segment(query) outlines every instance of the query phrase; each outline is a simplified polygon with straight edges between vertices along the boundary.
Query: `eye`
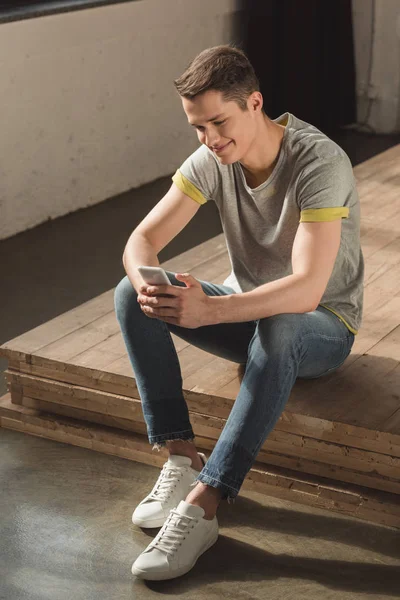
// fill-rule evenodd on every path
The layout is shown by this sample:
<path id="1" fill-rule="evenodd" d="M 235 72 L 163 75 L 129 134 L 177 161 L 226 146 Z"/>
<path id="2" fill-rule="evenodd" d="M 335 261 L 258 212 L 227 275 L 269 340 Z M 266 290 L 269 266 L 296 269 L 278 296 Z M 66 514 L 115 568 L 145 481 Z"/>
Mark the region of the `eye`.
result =
<path id="1" fill-rule="evenodd" d="M 213 123 L 217 126 L 224 124 L 226 120 L 221 120 L 223 121 L 216 121 Z"/>

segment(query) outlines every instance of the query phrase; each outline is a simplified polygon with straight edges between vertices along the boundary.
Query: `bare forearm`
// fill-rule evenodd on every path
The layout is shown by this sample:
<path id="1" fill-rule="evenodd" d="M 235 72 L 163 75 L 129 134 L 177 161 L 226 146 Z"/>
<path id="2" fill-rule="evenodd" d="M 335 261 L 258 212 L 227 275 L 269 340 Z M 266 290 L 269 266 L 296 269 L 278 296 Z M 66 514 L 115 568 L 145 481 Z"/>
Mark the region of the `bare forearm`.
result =
<path id="1" fill-rule="evenodd" d="M 314 310 L 318 304 L 312 284 L 309 279 L 301 275 L 291 275 L 258 287 L 252 291 L 224 296 L 210 297 L 210 324 L 249 321 L 284 313 L 304 313 Z"/>
<path id="2" fill-rule="evenodd" d="M 143 265 L 148 266 L 159 266 L 159 263 L 156 252 L 145 236 L 133 232 L 126 245 L 123 256 L 123 262 L 126 273 L 134 288 L 138 292 L 140 286 L 145 283 L 143 279 L 137 270 L 137 266 Z"/>

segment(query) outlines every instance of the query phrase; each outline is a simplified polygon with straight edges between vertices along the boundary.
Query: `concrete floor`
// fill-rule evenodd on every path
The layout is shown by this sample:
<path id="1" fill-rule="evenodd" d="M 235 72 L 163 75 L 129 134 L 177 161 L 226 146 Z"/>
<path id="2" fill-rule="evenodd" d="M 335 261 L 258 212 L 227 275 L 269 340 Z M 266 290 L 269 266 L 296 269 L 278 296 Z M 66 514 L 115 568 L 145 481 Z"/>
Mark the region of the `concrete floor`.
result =
<path id="1" fill-rule="evenodd" d="M 70 600 L 154 598 L 161 594 L 193 599 L 219 597 L 285 599 L 388 599 L 400 597 L 400 531 L 374 525 L 249 492 L 242 491 L 235 504 L 222 503 L 219 514 L 220 538 L 188 575 L 169 582 L 147 583 L 134 579 L 129 571 L 132 563 L 157 530 L 142 530 L 132 525 L 131 514 L 135 506 L 148 492 L 158 474 L 156 468 L 11 431 L 0 429 L 0 600 Z M 164 178 L 101 204 L 44 224 L 0 243 L 1 282 L 0 344 L 115 286 L 124 274 L 121 259 L 123 248 L 130 233 L 171 184 L 169 178 Z M 163 261 L 221 232 L 218 215 L 212 203 L 202 207 L 194 219 L 159 257 Z M 343 131 L 332 136 L 348 153 L 354 165 L 400 141 L 400 136 L 372 136 Z M 7 364 L 3 359 L 0 363 L 0 393 L 7 391 L 1 373 Z"/>

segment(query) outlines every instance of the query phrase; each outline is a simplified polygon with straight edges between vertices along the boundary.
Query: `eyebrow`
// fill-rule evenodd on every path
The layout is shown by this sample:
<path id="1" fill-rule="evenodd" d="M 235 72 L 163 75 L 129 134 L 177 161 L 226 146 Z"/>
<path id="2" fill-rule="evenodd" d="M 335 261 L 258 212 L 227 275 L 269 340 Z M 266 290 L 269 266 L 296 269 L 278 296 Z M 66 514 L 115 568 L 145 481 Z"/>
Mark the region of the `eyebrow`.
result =
<path id="1" fill-rule="evenodd" d="M 216 120 L 222 116 L 223 116 L 223 113 L 221 113 L 207 120 L 207 122 L 215 121 Z M 199 126 L 195 123 L 190 123 L 189 121 L 189 124 L 195 127 L 195 126 Z"/>

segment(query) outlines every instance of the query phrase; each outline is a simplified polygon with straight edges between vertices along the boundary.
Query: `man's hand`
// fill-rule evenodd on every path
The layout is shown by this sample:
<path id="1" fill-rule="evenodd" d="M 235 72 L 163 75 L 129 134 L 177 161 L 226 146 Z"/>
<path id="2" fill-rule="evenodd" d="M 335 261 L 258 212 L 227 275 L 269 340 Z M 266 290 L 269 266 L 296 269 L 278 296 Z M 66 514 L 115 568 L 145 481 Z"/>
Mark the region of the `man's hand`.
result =
<path id="1" fill-rule="evenodd" d="M 141 306 L 142 311 L 151 318 L 156 318 L 172 324 L 187 328 L 195 328 L 210 324 L 210 312 L 211 308 L 209 298 L 204 292 L 199 282 L 189 274 L 176 274 L 177 279 L 184 282 L 186 287 L 170 285 L 144 285 L 140 287 L 137 300 Z"/>

